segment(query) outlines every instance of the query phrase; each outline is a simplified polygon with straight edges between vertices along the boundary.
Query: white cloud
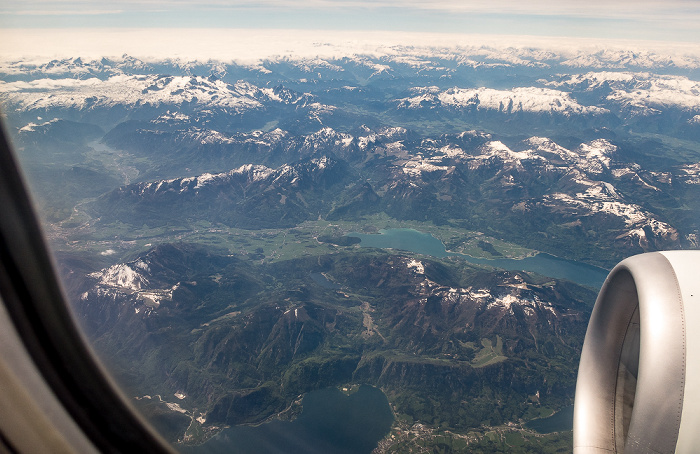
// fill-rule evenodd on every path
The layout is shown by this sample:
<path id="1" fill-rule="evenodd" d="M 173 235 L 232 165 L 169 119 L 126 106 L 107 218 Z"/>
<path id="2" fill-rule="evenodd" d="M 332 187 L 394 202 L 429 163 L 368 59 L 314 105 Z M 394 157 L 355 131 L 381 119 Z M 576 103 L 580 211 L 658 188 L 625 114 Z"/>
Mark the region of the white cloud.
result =
<path id="1" fill-rule="evenodd" d="M 440 32 L 458 32 L 471 29 L 474 33 L 496 33 L 517 35 L 578 36 L 700 42 L 700 2 L 692 0 L 672 0 L 661 2 L 646 0 L 590 0 L 577 2 L 556 0 L 493 0 L 489 1 L 443 0 L 254 0 L 133 0 L 98 2 L 91 0 L 7 0 L 0 3 L 0 27 L 104 27 L 108 26 L 129 27 L 192 27 L 206 28 L 223 27 L 269 28 L 394 30 Z"/>
<path id="2" fill-rule="evenodd" d="M 514 49 L 536 48 L 549 50 L 574 58 L 581 52 L 620 50 L 679 55 L 700 56 L 700 48 L 693 44 L 641 41 L 501 35 L 481 35 L 434 33 L 372 31 L 338 31 L 259 29 L 169 29 L 87 28 L 83 29 L 0 29 L 0 53 L 4 59 L 32 59 L 43 62 L 47 58 L 80 57 L 84 58 L 119 57 L 125 53 L 143 59 L 176 58 L 201 61 L 208 59 L 253 64 L 263 59 L 289 55 L 298 58 L 340 58 L 353 55 L 392 56 L 400 54 L 417 56 L 433 54 L 439 49 L 457 50 L 464 53 L 486 45 L 491 51 L 520 52 Z M 407 54 L 407 47 L 413 50 Z"/>

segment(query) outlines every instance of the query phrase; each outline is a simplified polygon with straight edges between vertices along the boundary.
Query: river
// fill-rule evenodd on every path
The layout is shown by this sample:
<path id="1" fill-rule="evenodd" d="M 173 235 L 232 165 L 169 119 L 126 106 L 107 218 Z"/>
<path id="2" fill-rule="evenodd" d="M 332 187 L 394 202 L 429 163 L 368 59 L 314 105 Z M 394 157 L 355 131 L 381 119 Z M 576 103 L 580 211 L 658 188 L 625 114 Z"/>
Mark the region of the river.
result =
<path id="1" fill-rule="evenodd" d="M 381 229 L 379 234 L 366 234 L 351 232 L 346 235 L 359 238 L 361 247 L 389 248 L 407 251 L 439 258 L 452 257 L 459 257 L 470 263 L 489 266 L 514 271 L 528 271 L 559 279 L 567 279 L 576 283 L 597 289 L 601 287 L 608 273 L 605 269 L 576 261 L 568 260 L 544 253 L 539 253 L 533 256 L 520 259 L 510 259 L 506 258 L 492 259 L 477 258 L 464 254 L 448 252 L 442 242 L 430 234 L 411 229 Z"/>

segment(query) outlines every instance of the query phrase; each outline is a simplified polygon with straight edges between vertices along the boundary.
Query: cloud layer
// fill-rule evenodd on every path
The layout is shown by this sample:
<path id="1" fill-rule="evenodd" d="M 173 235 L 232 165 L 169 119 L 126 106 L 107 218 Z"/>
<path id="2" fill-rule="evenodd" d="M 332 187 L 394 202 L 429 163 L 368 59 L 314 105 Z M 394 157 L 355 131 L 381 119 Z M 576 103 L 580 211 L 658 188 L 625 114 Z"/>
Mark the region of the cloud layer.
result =
<path id="1" fill-rule="evenodd" d="M 73 28 L 77 27 L 182 28 L 262 28 L 440 32 L 457 33 L 594 37 L 682 41 L 700 43 L 700 2 L 692 0 L 672 0 L 661 2 L 645 0 L 590 0 L 583 2 L 552 0 L 495 0 L 487 1 L 439 0 L 218 0 L 195 1 L 191 0 L 135 0 L 96 2 L 89 0 L 8 0 L 0 4 L 0 28 Z"/>

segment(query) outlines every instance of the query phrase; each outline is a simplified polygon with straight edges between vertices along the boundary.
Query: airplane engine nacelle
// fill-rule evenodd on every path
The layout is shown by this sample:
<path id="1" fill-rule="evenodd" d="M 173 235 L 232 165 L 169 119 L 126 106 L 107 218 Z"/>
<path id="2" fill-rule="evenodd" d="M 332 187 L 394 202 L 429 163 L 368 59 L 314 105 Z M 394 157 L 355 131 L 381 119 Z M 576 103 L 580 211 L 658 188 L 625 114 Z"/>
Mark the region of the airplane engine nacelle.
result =
<path id="1" fill-rule="evenodd" d="M 574 450 L 575 454 L 616 452 L 649 453 L 700 452 L 700 251 L 673 251 L 642 254 L 622 261 L 609 274 L 600 292 L 591 316 L 582 351 L 577 381 L 574 411 Z"/>

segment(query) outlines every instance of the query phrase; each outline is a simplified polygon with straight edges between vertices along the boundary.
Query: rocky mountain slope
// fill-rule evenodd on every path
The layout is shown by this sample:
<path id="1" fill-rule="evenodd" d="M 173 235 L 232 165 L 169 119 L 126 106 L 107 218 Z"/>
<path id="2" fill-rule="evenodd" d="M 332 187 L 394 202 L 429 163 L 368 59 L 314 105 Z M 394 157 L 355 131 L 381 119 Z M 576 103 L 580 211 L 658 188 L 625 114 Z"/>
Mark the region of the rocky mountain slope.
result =
<path id="1" fill-rule="evenodd" d="M 579 351 L 591 292 L 567 283 L 534 281 L 528 274 L 491 271 L 382 253 L 352 253 L 260 266 L 200 246 L 164 244 L 128 261 L 91 273 L 82 282 L 78 307 L 98 347 L 123 358 L 116 369 L 161 395 L 182 394 L 178 405 L 211 425 L 258 422 L 287 407 L 299 394 L 315 389 L 352 382 L 380 385 L 396 404 L 396 410 L 422 421 L 429 413 L 453 428 L 477 427 L 484 419 L 494 424 L 523 417 L 533 409 L 528 396 L 538 395 L 539 403 L 556 406 L 572 395 L 574 382 L 574 359 Z M 332 290 L 314 282 L 309 273 L 321 273 L 337 285 Z M 486 405 L 484 399 L 497 398 L 501 405 Z M 430 402 L 429 408 L 417 409 L 418 402 Z"/>

